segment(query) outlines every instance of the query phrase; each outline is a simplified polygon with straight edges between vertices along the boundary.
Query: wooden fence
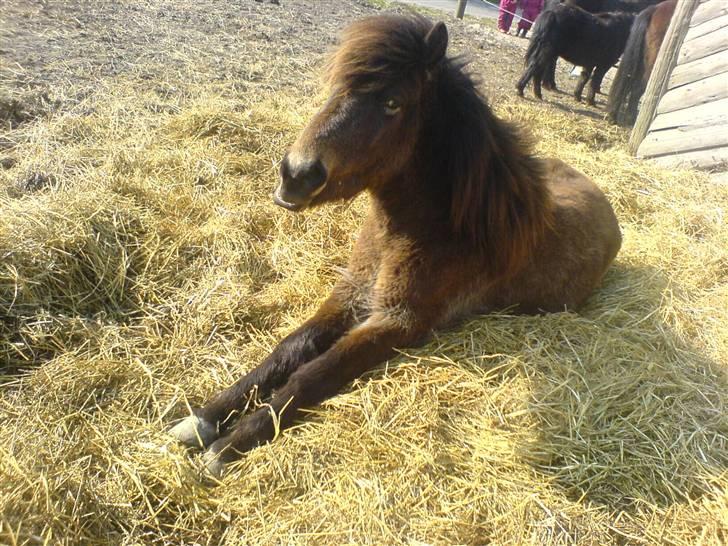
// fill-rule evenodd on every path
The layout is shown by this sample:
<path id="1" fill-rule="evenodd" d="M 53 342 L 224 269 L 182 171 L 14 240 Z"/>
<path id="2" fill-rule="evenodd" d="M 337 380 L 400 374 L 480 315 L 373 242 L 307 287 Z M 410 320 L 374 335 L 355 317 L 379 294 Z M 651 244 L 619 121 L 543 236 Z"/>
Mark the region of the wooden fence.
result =
<path id="1" fill-rule="evenodd" d="M 639 157 L 650 158 L 667 165 L 687 165 L 713 170 L 725 170 L 728 166 L 728 0 L 679 0 L 645 93 L 638 117 L 630 139 L 630 147 Z"/>

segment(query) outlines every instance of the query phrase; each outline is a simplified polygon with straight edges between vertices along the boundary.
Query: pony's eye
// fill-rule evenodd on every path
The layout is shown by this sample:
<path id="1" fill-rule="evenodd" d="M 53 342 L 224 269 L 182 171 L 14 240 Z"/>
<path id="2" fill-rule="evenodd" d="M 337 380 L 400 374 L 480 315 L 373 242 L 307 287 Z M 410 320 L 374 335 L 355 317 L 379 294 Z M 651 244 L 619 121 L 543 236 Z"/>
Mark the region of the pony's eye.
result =
<path id="1" fill-rule="evenodd" d="M 385 113 L 390 116 L 392 116 L 396 114 L 400 111 L 401 107 L 400 103 L 395 99 L 388 99 L 385 104 Z"/>

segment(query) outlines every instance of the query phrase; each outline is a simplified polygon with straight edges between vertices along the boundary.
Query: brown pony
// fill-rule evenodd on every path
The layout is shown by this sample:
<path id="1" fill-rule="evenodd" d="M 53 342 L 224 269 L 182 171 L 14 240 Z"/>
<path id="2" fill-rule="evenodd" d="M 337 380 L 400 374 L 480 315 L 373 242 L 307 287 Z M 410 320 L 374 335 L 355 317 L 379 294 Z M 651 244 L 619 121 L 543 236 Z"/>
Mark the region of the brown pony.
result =
<path id="1" fill-rule="evenodd" d="M 638 15 L 632 26 L 627 44 L 609 93 L 607 108 L 608 118 L 611 122 L 626 126 L 633 125 L 637 117 L 639 101 L 645 90 L 663 40 L 668 28 L 678 0 L 666 0 L 657 5 L 647 8 Z"/>
<path id="2" fill-rule="evenodd" d="M 206 468 L 218 475 L 226 463 L 274 437 L 276 429 L 289 427 L 307 409 L 338 393 L 348 383 L 396 354 L 395 349 L 421 344 L 433 330 L 468 315 L 507 308 L 530 314 L 578 308 L 598 284 L 620 248 L 621 236 L 613 210 L 601 190 L 589 179 L 557 159 L 537 159 L 513 126 L 496 118 L 459 61 L 446 56 L 448 37 L 445 25 L 417 17 L 387 15 L 360 20 L 348 28 L 327 72 L 332 94 L 285 155 L 280 168 L 281 181 L 273 196 L 277 204 L 294 212 L 353 197 L 367 189 L 372 203 L 345 273 L 314 316 L 283 340 L 260 365 L 173 428 L 171 434 L 187 445 L 207 447 Z M 247 401 L 255 394 L 269 399 L 269 407 L 242 416 Z"/>

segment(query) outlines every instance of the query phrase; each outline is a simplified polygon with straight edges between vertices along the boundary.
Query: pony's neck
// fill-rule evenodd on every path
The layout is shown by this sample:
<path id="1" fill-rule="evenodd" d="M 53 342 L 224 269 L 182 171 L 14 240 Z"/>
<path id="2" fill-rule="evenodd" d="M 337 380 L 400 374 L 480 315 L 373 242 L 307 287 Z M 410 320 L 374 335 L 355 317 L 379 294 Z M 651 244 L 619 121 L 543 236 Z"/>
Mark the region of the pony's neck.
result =
<path id="1" fill-rule="evenodd" d="M 512 272 L 531 252 L 549 223 L 552 208 L 551 196 L 544 179 L 542 162 L 531 155 L 530 145 L 515 127 L 497 118 L 477 90 L 473 81 L 456 61 L 447 60 L 435 76 L 427 125 L 422 133 L 421 154 L 422 163 L 420 184 L 433 189 L 440 200 L 438 207 L 448 209 L 450 227 L 455 236 L 465 239 L 487 256 L 488 265 L 494 273 Z"/>
<path id="2" fill-rule="evenodd" d="M 381 229 L 393 236 L 405 236 L 411 239 L 425 239 L 430 240 L 436 237 L 446 236 L 451 233 L 449 204 L 450 192 L 446 185 L 423 184 L 424 177 L 421 170 L 414 160 L 392 179 L 374 189 L 369 189 L 372 211 L 377 218 Z"/>
<path id="3" fill-rule="evenodd" d="M 551 196 L 544 179 L 542 162 L 531 155 L 530 147 L 515 128 L 495 117 L 469 77 L 452 61 L 447 61 L 435 77 L 425 110 L 430 113 L 425 118 L 419 141 L 412 158 L 396 176 L 370 189 L 373 213 L 377 218 L 380 228 L 390 235 L 425 241 L 444 240 L 448 242 L 468 245 L 483 256 L 485 265 L 494 276 L 511 275 L 529 258 L 551 220 L 552 211 Z"/>

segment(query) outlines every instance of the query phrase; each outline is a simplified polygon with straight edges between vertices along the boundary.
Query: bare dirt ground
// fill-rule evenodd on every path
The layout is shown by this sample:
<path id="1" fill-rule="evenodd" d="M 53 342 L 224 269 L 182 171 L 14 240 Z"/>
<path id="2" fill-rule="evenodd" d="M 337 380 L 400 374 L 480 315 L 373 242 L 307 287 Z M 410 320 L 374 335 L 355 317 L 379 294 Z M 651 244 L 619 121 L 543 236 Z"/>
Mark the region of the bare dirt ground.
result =
<path id="1" fill-rule="evenodd" d="M 600 110 L 576 105 L 568 94 L 547 93 L 545 103 L 513 96 L 527 41 L 497 33 L 492 21 L 448 19 L 452 54 L 466 54 L 497 114 L 530 129 L 537 141 L 536 154 L 561 158 L 599 183 L 616 210 L 625 244 L 604 283 L 581 312 L 532 317 L 492 314 L 436 335 L 430 344 L 407 352 L 352 385 L 282 437 L 247 454 L 214 488 L 202 474 L 197 453 L 183 449 L 164 432 L 170 424 L 248 371 L 323 300 L 346 260 L 366 210 L 367 196 L 295 216 L 275 207 L 270 198 L 282 154 L 320 101 L 317 72 L 346 22 L 385 9 L 410 10 L 375 0 L 280 0 L 281 5 L 245 0 L 132 0 L 121 2 L 67 0 L 0 0 L 0 544 L 530 544 L 537 545 L 726 544 L 728 531 L 728 188 L 712 185 L 703 172 L 661 169 L 625 153 L 625 132 L 604 123 Z M 562 65 L 556 79 L 567 92 L 574 87 Z"/>
<path id="2" fill-rule="evenodd" d="M 277 5 L 244 0 L 223 3 L 211 0 L 154 2 L 133 0 L 129 2 L 25 1 L 4 2 L 0 17 L 0 122 L 8 128 L 45 114 L 73 109 L 93 92 L 103 92 L 106 83 L 122 77 L 133 82 L 141 94 L 152 89 L 164 103 L 182 99 L 193 84 L 217 87 L 220 93 L 247 94 L 261 90 L 300 88 L 309 91 L 317 85 L 315 71 L 334 42 L 339 30 L 349 21 L 378 10 L 366 1 L 348 0 L 337 2 L 289 0 Z M 450 23 L 451 51 L 467 55 L 491 102 L 512 95 L 521 67 L 527 41 L 496 32 L 492 22 L 469 18 L 462 22 L 431 10 L 432 17 L 442 17 Z M 578 106 L 567 94 L 548 94 L 547 101 L 560 108 L 592 116 L 601 113 Z M 573 89 L 562 62 L 558 82 L 563 90 Z M 408 11 L 403 5 L 395 11 Z"/>

